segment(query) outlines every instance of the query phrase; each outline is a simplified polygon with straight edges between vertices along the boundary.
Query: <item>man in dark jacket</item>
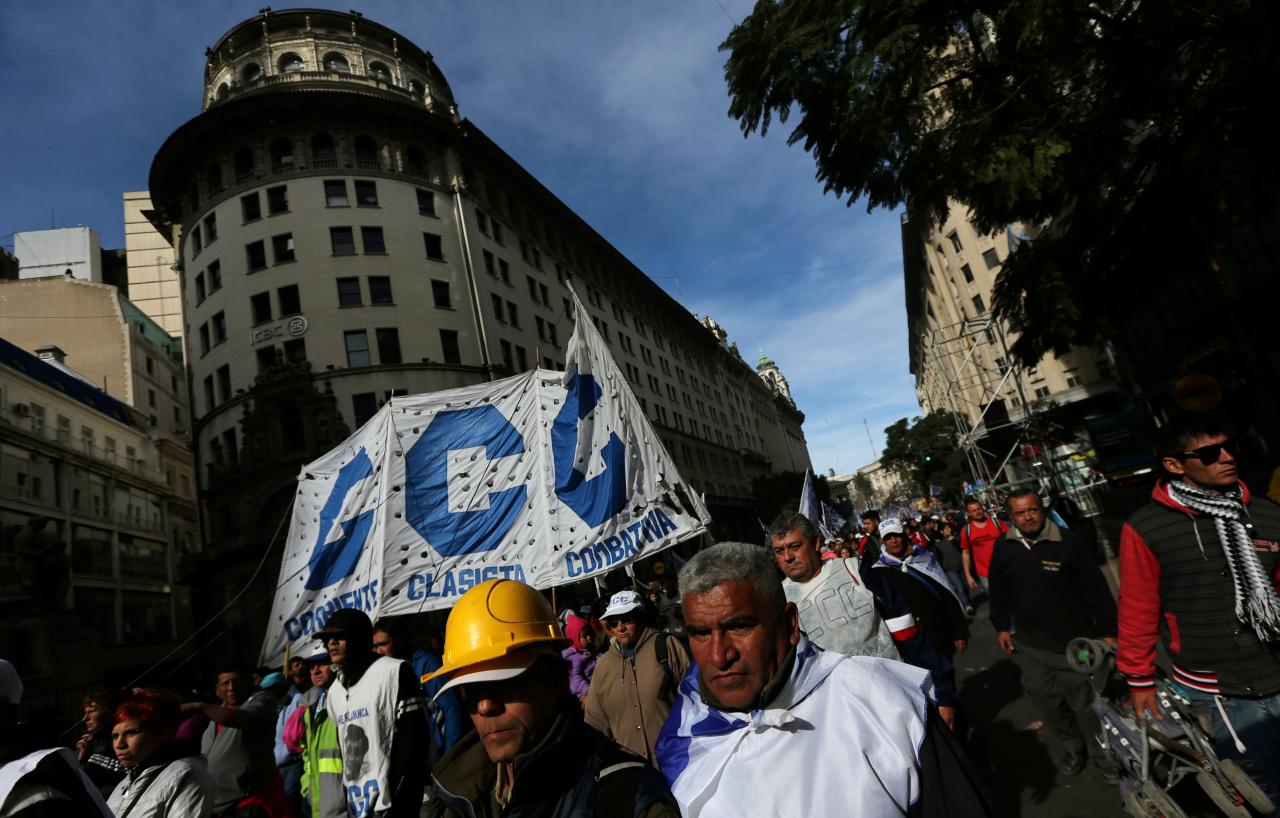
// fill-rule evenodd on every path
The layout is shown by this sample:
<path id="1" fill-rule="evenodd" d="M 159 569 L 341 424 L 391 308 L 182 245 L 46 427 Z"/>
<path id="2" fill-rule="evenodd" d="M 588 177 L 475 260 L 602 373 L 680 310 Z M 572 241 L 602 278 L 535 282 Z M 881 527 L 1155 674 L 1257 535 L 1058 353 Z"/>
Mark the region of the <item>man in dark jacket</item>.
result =
<path id="1" fill-rule="evenodd" d="M 1013 526 L 993 547 L 988 577 L 990 585 L 990 615 L 1001 649 L 1018 660 L 1024 687 L 1065 750 L 1057 768 L 1067 776 L 1081 773 L 1086 763 L 1086 749 L 1108 778 L 1115 772 L 1092 737 L 1098 730 L 1098 722 L 1090 707 L 1094 696 L 1088 675 L 1070 669 L 1065 655 L 1066 645 L 1075 637 L 1095 637 L 1116 644 L 1116 604 L 1101 572 L 1078 537 L 1049 520 L 1038 493 L 1032 489 L 1014 490 L 1006 500 Z M 1017 623 L 1016 643 L 1010 623 Z"/>
<path id="2" fill-rule="evenodd" d="M 1165 428 L 1160 447 L 1163 468 L 1173 477 L 1156 484 L 1151 502 L 1133 514 L 1122 529 L 1120 544 L 1121 587 L 1120 591 L 1118 668 L 1127 676 L 1135 712 L 1160 717 L 1155 706 L 1154 666 L 1157 640 L 1162 640 L 1171 658 L 1173 678 L 1211 722 L 1218 755 L 1236 759 L 1276 803 L 1280 804 L 1280 624 L 1280 507 L 1264 498 L 1253 497 L 1238 478 L 1234 444 L 1219 425 L 1189 419 L 1175 421 Z"/>
<path id="3" fill-rule="evenodd" d="M 559 652 L 567 645 L 549 603 L 537 590 L 515 580 L 492 580 L 477 585 L 461 597 L 452 609 L 446 627 L 443 666 L 423 680 L 446 679 L 439 692 L 458 689 L 476 731 L 463 737 L 441 760 L 433 772 L 432 815 L 462 818 L 497 818 L 501 816 L 599 816 L 611 818 L 679 818 L 678 809 L 660 774 L 639 757 L 624 750 L 583 722 L 581 705 L 569 691 L 567 666 Z"/>

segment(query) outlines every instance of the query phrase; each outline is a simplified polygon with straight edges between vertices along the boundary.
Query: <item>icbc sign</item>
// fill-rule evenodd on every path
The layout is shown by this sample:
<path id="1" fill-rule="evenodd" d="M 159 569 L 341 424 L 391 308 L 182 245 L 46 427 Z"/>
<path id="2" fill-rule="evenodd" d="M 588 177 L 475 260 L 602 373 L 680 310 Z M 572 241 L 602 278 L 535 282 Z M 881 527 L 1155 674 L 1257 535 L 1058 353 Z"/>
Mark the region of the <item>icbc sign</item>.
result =
<path id="1" fill-rule="evenodd" d="M 306 333 L 308 326 L 307 318 L 299 315 L 290 318 L 284 322 L 273 326 L 256 329 L 251 332 L 250 341 L 251 345 L 273 341 L 275 339 L 285 337 L 299 337 Z"/>

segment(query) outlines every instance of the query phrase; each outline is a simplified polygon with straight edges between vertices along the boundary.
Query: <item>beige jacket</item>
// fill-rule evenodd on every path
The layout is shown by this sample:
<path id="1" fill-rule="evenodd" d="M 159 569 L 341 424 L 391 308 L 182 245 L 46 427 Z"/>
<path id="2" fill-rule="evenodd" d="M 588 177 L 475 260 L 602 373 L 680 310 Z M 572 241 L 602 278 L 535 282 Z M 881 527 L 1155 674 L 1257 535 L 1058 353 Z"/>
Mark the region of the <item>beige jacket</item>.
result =
<path id="1" fill-rule="evenodd" d="M 586 722 L 625 748 L 647 759 L 656 766 L 654 747 L 661 729 L 671 709 L 679 683 L 692 663 L 682 643 L 675 637 L 648 627 L 638 643 L 633 657 L 625 658 L 615 641 L 601 656 L 594 671 L 585 706 Z M 664 699 L 658 698 L 667 672 L 659 665 L 655 645 L 658 638 L 667 640 L 669 663 L 673 678 L 668 688 L 671 693 Z"/>

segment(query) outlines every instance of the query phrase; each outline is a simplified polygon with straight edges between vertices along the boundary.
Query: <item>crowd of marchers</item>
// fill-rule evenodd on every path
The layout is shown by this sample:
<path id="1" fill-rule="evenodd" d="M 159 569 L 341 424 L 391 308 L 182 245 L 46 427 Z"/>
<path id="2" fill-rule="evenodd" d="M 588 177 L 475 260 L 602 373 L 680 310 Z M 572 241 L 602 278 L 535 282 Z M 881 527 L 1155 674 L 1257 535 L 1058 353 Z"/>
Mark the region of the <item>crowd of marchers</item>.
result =
<path id="1" fill-rule="evenodd" d="M 1056 740 L 1058 771 L 1075 776 L 1091 764 L 1110 781 L 1121 772 L 1100 742 L 1089 677 L 1070 668 L 1065 649 L 1082 636 L 1113 644 L 1134 719 L 1156 716 L 1154 678 L 1163 673 L 1197 706 L 1221 756 L 1234 758 L 1277 803 L 1280 732 L 1280 507 L 1238 482 L 1233 443 L 1220 427 L 1201 421 L 1177 421 L 1167 427 L 1159 452 L 1165 476 L 1121 530 L 1118 600 L 1079 528 L 1079 509 L 1028 490 L 1010 491 L 995 509 L 971 498 L 962 510 L 907 520 L 866 511 L 848 538 L 825 541 L 802 514 L 782 514 L 768 529 L 768 545 L 722 542 L 698 551 L 670 581 L 624 590 L 556 612 L 545 594 L 512 579 L 491 580 L 469 590 L 449 612 L 442 643 L 414 636 L 353 609 L 338 610 L 315 635 L 315 653 L 288 661 L 287 672 L 222 668 L 208 698 L 155 689 L 105 691 L 84 698 L 83 735 L 69 749 L 25 755 L 16 715 L 23 687 L 13 666 L 0 661 L 1 816 L 102 815 L 118 818 L 364 818 L 368 816 L 738 816 L 747 815 L 984 816 L 994 814 L 989 792 L 1000 783 L 970 760 L 954 659 L 968 648 L 970 621 L 984 605 L 1001 649 L 1019 665 L 1023 687 Z M 1158 643 L 1173 663 L 1156 669 Z"/>

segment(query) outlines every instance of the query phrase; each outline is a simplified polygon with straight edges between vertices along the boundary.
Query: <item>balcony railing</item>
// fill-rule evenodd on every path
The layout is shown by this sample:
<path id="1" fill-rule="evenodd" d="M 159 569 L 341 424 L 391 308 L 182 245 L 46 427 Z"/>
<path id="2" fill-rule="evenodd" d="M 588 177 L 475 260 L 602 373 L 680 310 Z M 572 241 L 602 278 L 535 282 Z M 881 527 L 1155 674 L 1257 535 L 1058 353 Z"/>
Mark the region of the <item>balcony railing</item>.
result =
<path id="1" fill-rule="evenodd" d="M 162 471 L 149 465 L 142 459 L 129 455 L 127 449 L 123 455 L 114 449 L 107 449 L 96 446 L 88 439 L 73 440 L 67 430 L 52 428 L 44 421 L 27 413 L 20 414 L 14 410 L 13 405 L 0 407 L 0 427 L 14 428 L 27 435 L 56 445 L 69 451 L 84 455 L 101 462 L 107 463 L 154 482 L 164 483 L 166 479 Z"/>
<path id="2" fill-rule="evenodd" d="M 296 71 L 288 73 L 261 77 L 249 83 L 236 83 L 226 96 L 213 102 L 210 107 L 216 107 L 240 95 L 268 88 L 314 82 L 335 82 L 347 85 L 357 85 L 390 93 L 423 102 L 423 98 L 414 94 L 409 90 L 384 79 L 368 76 L 335 71 Z"/>

